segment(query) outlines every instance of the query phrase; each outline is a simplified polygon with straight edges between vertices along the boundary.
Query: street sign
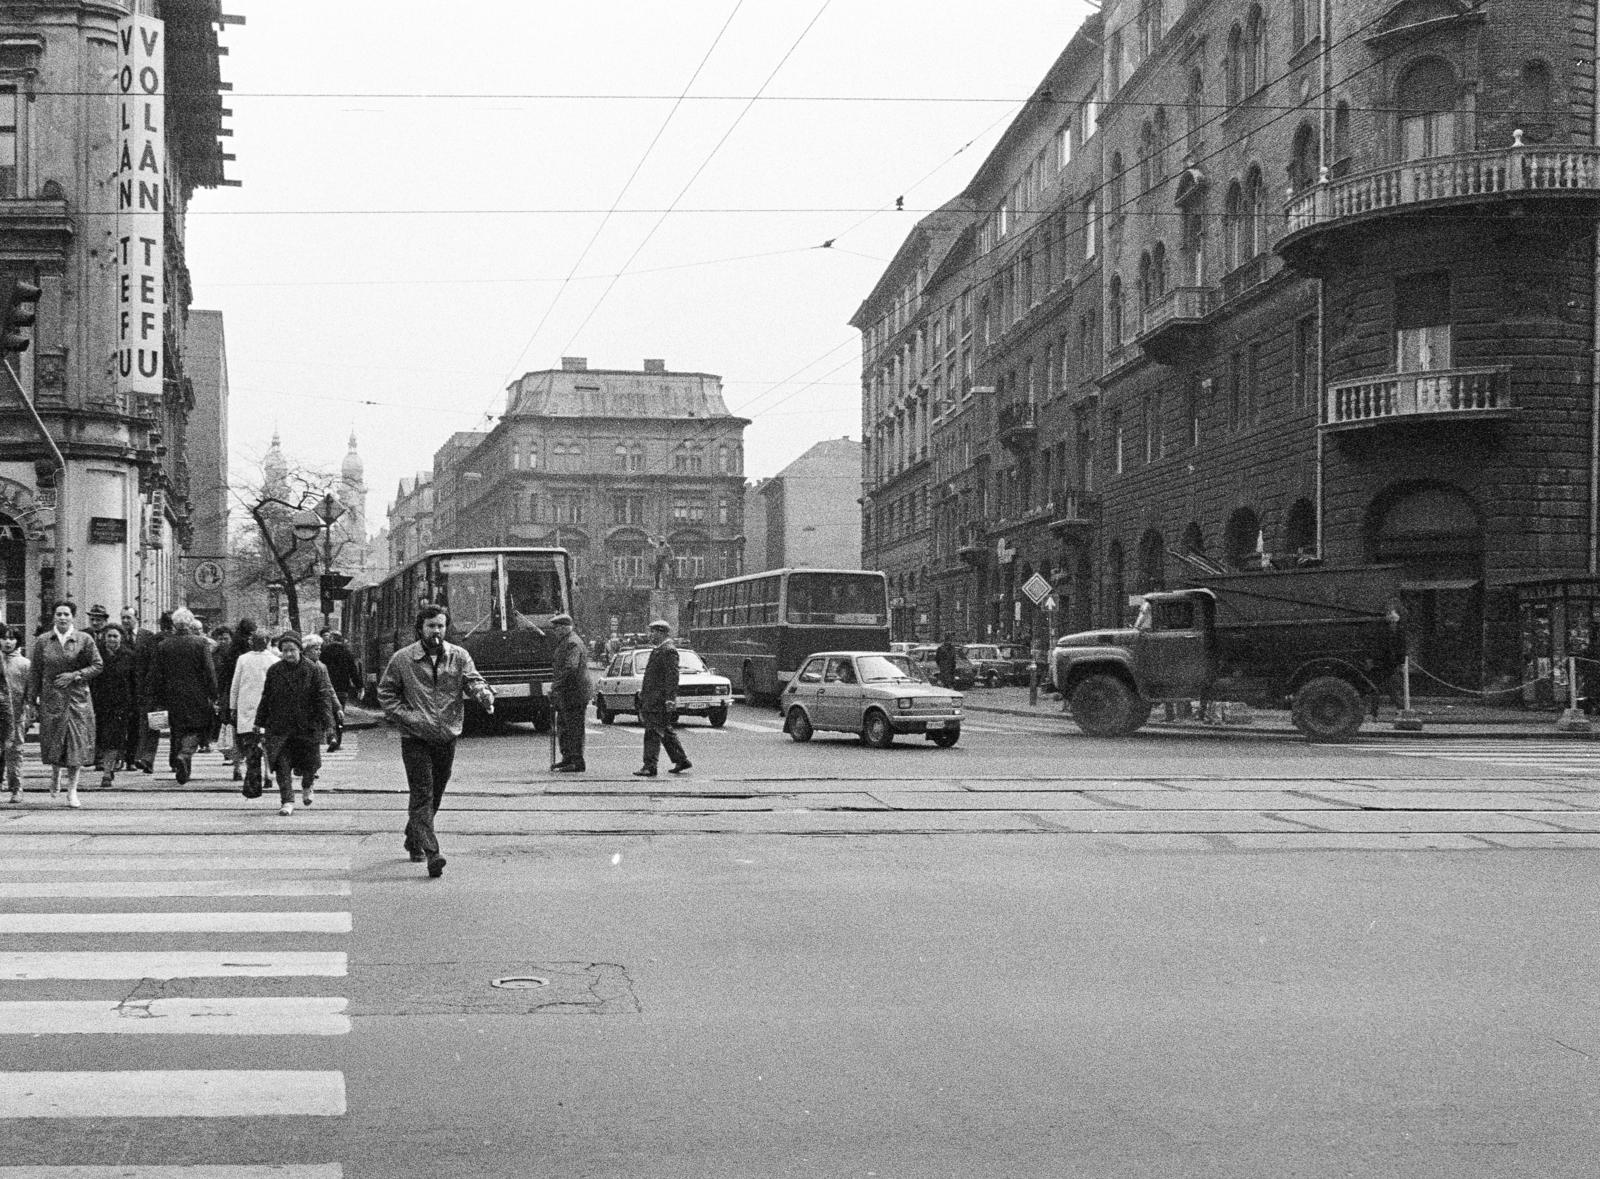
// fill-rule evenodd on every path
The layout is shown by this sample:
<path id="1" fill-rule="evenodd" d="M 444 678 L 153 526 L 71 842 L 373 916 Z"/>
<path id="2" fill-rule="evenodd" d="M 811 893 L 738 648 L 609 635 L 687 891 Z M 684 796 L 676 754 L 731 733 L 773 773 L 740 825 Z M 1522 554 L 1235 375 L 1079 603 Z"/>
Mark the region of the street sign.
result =
<path id="1" fill-rule="evenodd" d="M 1022 587 L 1022 591 L 1038 606 L 1050 594 L 1050 583 L 1039 574 L 1035 572 Z"/>
<path id="2" fill-rule="evenodd" d="M 193 580 L 196 586 L 202 589 L 213 589 L 222 584 L 224 577 L 224 571 L 219 562 L 207 560 L 197 564 L 193 572 Z"/>

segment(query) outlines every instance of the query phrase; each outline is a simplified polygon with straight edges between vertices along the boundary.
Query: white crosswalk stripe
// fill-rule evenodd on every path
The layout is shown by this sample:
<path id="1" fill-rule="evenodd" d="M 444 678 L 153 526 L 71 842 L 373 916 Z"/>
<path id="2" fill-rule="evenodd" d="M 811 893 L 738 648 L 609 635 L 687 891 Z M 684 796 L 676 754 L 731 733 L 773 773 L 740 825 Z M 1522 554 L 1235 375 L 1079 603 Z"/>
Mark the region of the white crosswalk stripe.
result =
<path id="1" fill-rule="evenodd" d="M 12 1155 L 0 1167 L 3 1179 L 342 1179 L 342 1164 L 141 1163 L 109 1167 L 71 1164 L 92 1118 L 342 1118 L 347 1112 L 345 1076 L 309 1045 L 350 1033 L 347 997 L 326 993 L 348 975 L 348 955 L 337 947 L 352 929 L 350 855 L 294 852 L 295 843 L 270 838 L 234 854 L 96 854 L 93 837 L 58 855 L 37 854 L 0 858 L 0 1061 L 0 1120 L 29 1118 L 60 1123 L 44 1142 L 63 1162 L 27 1165 Z M 304 1038 L 307 1048 L 293 1048 L 295 1069 L 255 1067 L 251 1056 L 222 1050 L 230 1037 Z M 159 1036 L 176 1047 L 156 1068 L 129 1067 L 114 1045 L 130 1036 Z M 124 823 L 147 823 L 151 836 L 166 834 L 169 814 L 125 812 Z M 277 980 L 273 994 L 243 994 L 255 980 Z M 56 980 L 74 985 L 65 997 L 48 997 Z M 160 992 L 167 980 L 184 980 L 176 994 Z M 56 1059 L 73 1064 L 71 1070 L 50 1067 Z M 323 843 L 318 852 L 349 845 Z"/>
<path id="2" fill-rule="evenodd" d="M 1442 759 L 1513 768 L 1532 774 L 1561 774 L 1600 776 L 1600 743 L 1579 738 L 1560 740 L 1492 738 L 1476 739 L 1452 738 L 1409 744 L 1387 739 L 1382 745 L 1359 746 L 1367 752 L 1410 758 Z"/>

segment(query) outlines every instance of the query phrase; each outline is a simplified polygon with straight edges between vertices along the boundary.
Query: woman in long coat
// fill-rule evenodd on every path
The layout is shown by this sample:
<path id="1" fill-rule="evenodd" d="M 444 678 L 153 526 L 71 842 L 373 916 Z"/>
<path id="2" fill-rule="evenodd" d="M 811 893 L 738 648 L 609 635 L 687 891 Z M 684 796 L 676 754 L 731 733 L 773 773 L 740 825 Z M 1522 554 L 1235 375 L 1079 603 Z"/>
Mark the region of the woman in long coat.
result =
<path id="1" fill-rule="evenodd" d="M 103 665 L 97 644 L 87 633 L 74 628 L 75 604 L 63 599 L 54 604 L 52 629 L 39 637 L 34 643 L 29 676 L 28 700 L 35 704 L 40 727 L 40 754 L 42 763 L 52 768 L 51 797 L 58 795 L 63 770 L 67 771 L 67 806 L 79 808 L 77 789 L 81 767 L 95 760 L 95 718 L 88 682 L 101 673 Z"/>
<path id="2" fill-rule="evenodd" d="M 103 672 L 90 686 L 96 724 L 96 764 L 102 770 L 101 788 L 113 786 L 115 772 L 132 759 L 137 739 L 133 724 L 137 711 L 138 696 L 132 651 L 124 642 L 121 629 L 109 626 L 101 633 Z"/>

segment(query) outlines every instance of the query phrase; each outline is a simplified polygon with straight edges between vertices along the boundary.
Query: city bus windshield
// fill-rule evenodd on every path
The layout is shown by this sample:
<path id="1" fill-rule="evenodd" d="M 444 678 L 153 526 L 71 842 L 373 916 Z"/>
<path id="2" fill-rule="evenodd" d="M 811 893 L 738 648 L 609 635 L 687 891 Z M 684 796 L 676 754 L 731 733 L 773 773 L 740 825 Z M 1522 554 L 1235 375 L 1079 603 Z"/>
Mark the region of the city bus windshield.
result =
<path id="1" fill-rule="evenodd" d="M 571 606 L 564 598 L 562 572 L 559 556 L 552 554 L 507 554 L 505 558 L 507 589 L 507 610 L 512 629 L 543 628 L 555 614 L 570 613 Z"/>
<path id="2" fill-rule="evenodd" d="M 432 600 L 445 607 L 448 613 L 449 631 L 452 637 L 462 638 L 500 628 L 498 601 L 498 558 L 492 554 L 466 554 L 440 558 L 435 566 L 432 590 Z"/>
<path id="3" fill-rule="evenodd" d="M 844 573 L 807 573 L 795 572 L 788 578 L 787 621 L 791 623 L 812 624 L 880 626 L 886 624 L 885 586 L 881 576 Z"/>

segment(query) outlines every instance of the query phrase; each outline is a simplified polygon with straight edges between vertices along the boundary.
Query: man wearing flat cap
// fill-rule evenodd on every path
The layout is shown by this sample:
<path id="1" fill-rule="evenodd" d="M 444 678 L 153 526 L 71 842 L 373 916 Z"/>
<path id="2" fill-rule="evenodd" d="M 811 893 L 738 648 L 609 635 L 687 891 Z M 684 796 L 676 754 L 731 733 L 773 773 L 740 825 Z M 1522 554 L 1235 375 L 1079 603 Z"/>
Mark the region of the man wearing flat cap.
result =
<path id="1" fill-rule="evenodd" d="M 672 711 L 679 683 L 679 662 L 677 649 L 670 638 L 670 623 L 656 619 L 648 628 L 653 649 L 648 659 L 640 691 L 639 716 L 645 728 L 643 747 L 643 766 L 633 776 L 656 777 L 659 753 L 664 748 L 672 764 L 671 773 L 680 774 L 690 769 L 691 765 L 672 726 Z"/>
<path id="2" fill-rule="evenodd" d="M 587 663 L 587 646 L 574 629 L 573 619 L 568 614 L 558 614 L 550 619 L 549 626 L 556 639 L 553 657 L 552 701 L 556 714 L 560 758 L 552 768 L 558 772 L 580 773 L 586 770 L 584 755 L 586 713 L 593 691 Z"/>

